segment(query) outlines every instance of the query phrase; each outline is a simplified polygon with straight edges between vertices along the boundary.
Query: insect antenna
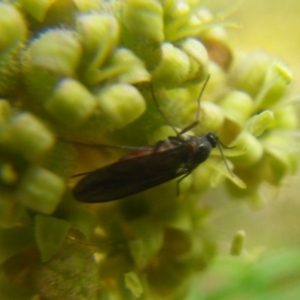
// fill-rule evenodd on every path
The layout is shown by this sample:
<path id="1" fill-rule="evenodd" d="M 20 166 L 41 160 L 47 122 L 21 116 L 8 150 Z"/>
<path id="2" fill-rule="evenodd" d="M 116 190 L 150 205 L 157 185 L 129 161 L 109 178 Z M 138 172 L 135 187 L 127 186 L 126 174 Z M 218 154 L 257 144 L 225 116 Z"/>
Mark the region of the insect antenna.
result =
<path id="1" fill-rule="evenodd" d="M 158 111 L 169 126 L 170 126 L 177 136 L 180 135 L 180 131 L 179 133 L 169 120 L 160 108 L 155 95 L 152 83 L 150 84 L 150 88 L 153 100 Z"/>
<path id="2" fill-rule="evenodd" d="M 201 90 L 197 99 L 197 105 L 196 116 L 195 121 L 190 124 L 181 130 L 178 134 L 179 135 L 181 135 L 189 131 L 194 128 L 199 124 L 200 110 L 200 102 L 203 94 L 205 90 L 207 85 L 210 78 L 210 74 L 208 74 L 208 75 Z"/>
<path id="3" fill-rule="evenodd" d="M 203 86 L 201 90 L 197 99 L 197 108 L 195 121 L 190 124 L 180 131 L 178 132 L 167 117 L 160 108 L 156 98 L 152 84 L 150 84 L 150 88 L 153 100 L 156 106 L 158 111 L 166 122 L 172 129 L 175 133 L 177 137 L 189 131 L 195 127 L 199 124 L 200 106 L 200 101 L 210 78 L 210 74 L 208 74 L 207 78 L 206 78 Z"/>
<path id="4" fill-rule="evenodd" d="M 100 148 L 115 149 L 120 150 L 118 149 L 125 150 L 139 150 L 143 151 L 143 150 L 147 151 L 150 149 L 146 147 L 129 146 L 125 145 L 117 145 L 99 144 L 86 143 L 75 141 L 69 140 L 59 137 L 58 140 L 66 143 L 70 143 L 74 144 L 91 148 Z"/>
<path id="5" fill-rule="evenodd" d="M 233 178 L 234 176 L 234 175 L 228 164 L 223 151 L 222 147 L 226 149 L 231 149 L 235 147 L 229 147 L 225 146 L 218 138 L 217 145 L 218 149 L 220 153 L 225 166 L 228 171 Z"/>

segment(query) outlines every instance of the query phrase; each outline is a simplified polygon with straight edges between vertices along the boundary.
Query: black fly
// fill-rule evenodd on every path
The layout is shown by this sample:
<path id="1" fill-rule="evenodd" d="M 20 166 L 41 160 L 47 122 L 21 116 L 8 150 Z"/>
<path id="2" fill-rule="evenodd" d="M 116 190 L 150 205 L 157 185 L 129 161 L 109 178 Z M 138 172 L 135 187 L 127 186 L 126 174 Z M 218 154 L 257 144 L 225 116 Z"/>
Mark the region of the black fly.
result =
<path id="1" fill-rule="evenodd" d="M 154 145 L 145 147 L 131 152 L 123 157 L 118 161 L 114 163 L 87 173 L 79 174 L 74 176 L 85 176 L 78 182 L 73 190 L 73 195 L 77 200 L 88 203 L 98 203 L 116 200 L 138 193 L 176 178 L 180 177 L 178 183 L 187 176 L 200 164 L 208 158 L 212 149 L 218 147 L 227 168 L 231 173 L 228 167 L 221 148 L 225 147 L 214 133 L 210 132 L 200 136 L 194 136 L 186 138 L 182 135 L 198 125 L 199 113 L 199 106 L 201 97 L 209 78 L 209 76 L 205 82 L 197 101 L 198 101 L 196 121 L 191 124 L 179 132 L 173 127 L 172 127 L 176 134 L 163 141 L 159 141 Z M 152 87 L 151 89 L 153 98 L 156 104 L 157 104 Z M 167 119 L 157 106 L 158 110 L 167 121 Z"/>

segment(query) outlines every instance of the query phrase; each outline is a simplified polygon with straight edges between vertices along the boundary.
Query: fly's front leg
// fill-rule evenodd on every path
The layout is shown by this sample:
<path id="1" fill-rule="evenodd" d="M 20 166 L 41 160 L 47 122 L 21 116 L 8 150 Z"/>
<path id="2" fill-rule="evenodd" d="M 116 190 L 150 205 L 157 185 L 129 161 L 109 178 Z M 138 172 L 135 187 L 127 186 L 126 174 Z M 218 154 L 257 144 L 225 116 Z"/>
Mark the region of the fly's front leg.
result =
<path id="1" fill-rule="evenodd" d="M 191 174 L 192 170 L 189 170 L 191 171 L 187 171 L 189 172 L 187 173 L 176 181 L 176 195 L 179 196 L 180 192 L 180 185 L 181 181 L 185 179 L 185 178 Z"/>

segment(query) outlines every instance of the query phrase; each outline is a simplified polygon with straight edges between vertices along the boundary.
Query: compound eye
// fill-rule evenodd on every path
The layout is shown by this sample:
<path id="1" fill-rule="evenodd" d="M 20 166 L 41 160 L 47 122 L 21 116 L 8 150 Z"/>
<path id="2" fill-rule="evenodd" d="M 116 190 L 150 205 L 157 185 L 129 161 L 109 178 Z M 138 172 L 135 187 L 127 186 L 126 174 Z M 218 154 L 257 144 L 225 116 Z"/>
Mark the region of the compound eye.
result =
<path id="1" fill-rule="evenodd" d="M 210 133 L 207 133 L 206 137 L 207 139 L 210 143 L 213 149 L 214 148 L 215 148 L 219 142 L 219 140 L 217 136 L 213 133 L 209 132 Z"/>

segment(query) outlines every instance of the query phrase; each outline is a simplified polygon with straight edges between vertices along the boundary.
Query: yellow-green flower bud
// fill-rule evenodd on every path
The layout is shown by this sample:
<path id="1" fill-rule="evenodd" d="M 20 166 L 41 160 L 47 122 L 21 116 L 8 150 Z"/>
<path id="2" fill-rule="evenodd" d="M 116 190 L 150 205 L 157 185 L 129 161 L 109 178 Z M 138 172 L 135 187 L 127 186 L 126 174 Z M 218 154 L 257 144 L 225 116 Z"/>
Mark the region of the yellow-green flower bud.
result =
<path id="1" fill-rule="evenodd" d="M 230 157 L 230 159 L 236 167 L 237 166 L 243 166 L 243 167 L 252 165 L 254 164 L 261 159 L 263 155 L 264 149 L 260 141 L 256 139 L 253 135 L 246 131 L 243 131 L 237 138 L 234 143 L 235 148 L 238 149 L 244 150 L 245 152 L 239 156 L 234 157 Z"/>
<path id="2" fill-rule="evenodd" d="M 180 48 L 186 52 L 187 53 L 190 60 L 190 67 L 188 77 L 186 81 L 186 83 L 196 82 L 200 82 L 201 81 L 207 77 L 207 72 L 209 63 L 209 59 L 207 51 L 203 44 L 197 40 L 193 38 L 189 38 L 185 39 L 179 43 Z"/>
<path id="3" fill-rule="evenodd" d="M 199 126 L 195 127 L 193 131 L 198 134 L 209 131 L 214 132 L 218 131 L 220 129 L 224 122 L 225 117 L 223 112 L 218 105 L 208 101 L 201 101 L 200 112 L 200 122 Z M 184 124 L 191 124 L 195 120 L 197 108 L 198 104 L 194 98 L 193 102 L 188 105 L 183 112 L 183 116 Z"/>
<path id="4" fill-rule="evenodd" d="M 244 247 L 246 233 L 242 230 L 239 230 L 236 234 L 232 242 L 230 252 L 231 255 L 241 255 L 242 252 Z"/>
<path id="5" fill-rule="evenodd" d="M 20 50 L 24 47 L 20 43 L 18 46 L 14 47 L 8 51 L 7 51 L 2 56 L 0 53 L 0 95 L 4 96 L 7 95 L 12 95 L 18 92 L 19 86 L 19 81 L 21 73 L 21 69 L 19 64 L 19 60 Z"/>
<path id="6" fill-rule="evenodd" d="M 162 44 L 164 37 L 163 10 L 160 3 L 154 0 L 128 0 L 121 14 L 121 18 L 122 30 L 121 35 L 123 44 L 134 51 L 138 56 L 142 58 L 146 65 L 148 70 L 153 70 L 159 62 L 161 58 L 160 42 Z"/>
<path id="7" fill-rule="evenodd" d="M 288 136 L 276 133 L 272 133 L 263 138 L 262 142 L 265 148 L 267 154 L 267 158 L 265 162 L 267 163 L 267 171 L 266 176 L 268 181 L 275 185 L 279 184 L 284 176 L 289 173 L 294 173 L 297 168 L 297 161 L 298 155 L 295 150 L 298 147 L 294 139 Z"/>
<path id="8" fill-rule="evenodd" d="M 59 177 L 53 173 L 45 169 L 38 167 L 33 166 L 22 176 L 21 181 L 16 191 L 16 196 L 19 201 L 24 205 L 29 208 L 44 214 L 49 214 L 53 213 L 60 201 L 63 194 L 65 190 L 65 184 L 63 180 Z"/>
<path id="9" fill-rule="evenodd" d="M 12 108 L 11 107 L 8 101 L 4 100 L 5 99 L 0 99 L 0 127 L 3 123 L 4 124 L 9 122 L 11 117 L 13 114 Z M 0 131 L 0 138 L 1 140 L 1 135 L 4 133 Z"/>
<path id="10" fill-rule="evenodd" d="M 71 76 L 75 75 L 75 71 L 78 66 L 82 51 L 77 37 L 73 32 L 64 30 L 54 29 L 55 30 L 50 30 L 43 34 L 38 38 L 33 41 L 27 50 L 30 57 L 30 61 L 26 62 L 29 64 L 26 66 L 35 69 L 41 69 L 53 72 L 62 76 Z"/>
<path id="11" fill-rule="evenodd" d="M 82 12 L 98 11 L 99 10 L 102 8 L 104 9 L 105 4 L 104 3 L 97 0 L 88 0 L 90 1 L 82 0 L 75 0 L 73 1 L 77 8 Z M 108 5 L 110 4 L 108 3 L 107 3 Z"/>
<path id="12" fill-rule="evenodd" d="M 0 231 L 0 244 L 2 245 L 0 253 L 0 260 L 2 264 L 8 259 L 19 253 L 23 250 L 27 249 L 34 244 L 34 237 L 32 232 L 32 228 L 28 226 L 23 226 L 19 223 L 15 223 L 14 226 L 1 228 Z M 3 284 L 13 283 L 7 279 L 2 281 L 2 285 Z M 14 285 L 14 289 L 16 289 L 16 285 Z"/>
<path id="13" fill-rule="evenodd" d="M 159 141 L 165 140 L 170 136 L 174 136 L 174 132 L 170 126 L 164 125 L 166 126 L 161 126 L 159 127 L 148 135 L 148 138 L 147 138 L 149 145 L 153 145 Z M 178 131 L 180 131 L 179 128 Z"/>
<path id="14" fill-rule="evenodd" d="M 40 215 L 35 215 L 35 236 L 39 250 L 41 254 L 41 258 L 43 262 L 49 260 L 59 250 L 63 243 L 71 227 L 71 223 L 63 220 L 48 216 Z"/>
<path id="15" fill-rule="evenodd" d="M 256 137 L 260 136 L 270 125 L 274 119 L 274 113 L 271 111 L 267 110 L 257 115 L 254 115 L 248 122 L 248 131 L 253 135 Z"/>
<path id="16" fill-rule="evenodd" d="M 12 118 L 9 125 L 6 128 L 6 135 L 0 138 L 0 143 L 6 148 L 17 155 L 21 155 L 25 159 L 33 162 L 37 161 L 43 157 L 50 150 L 54 144 L 54 136 L 36 117 L 29 113 L 19 113 Z"/>
<path id="17" fill-rule="evenodd" d="M 213 186 L 212 181 L 218 174 L 218 171 L 217 171 L 210 166 L 211 165 L 206 162 L 205 162 L 201 164 L 201 167 L 197 168 L 193 171 L 191 175 L 192 177 L 192 187 L 191 191 L 197 195 L 202 193 L 206 191 L 208 189 Z"/>
<path id="18" fill-rule="evenodd" d="M 94 96 L 79 82 L 75 80 L 71 79 L 63 79 L 58 85 L 53 94 L 53 96 L 49 99 L 45 105 L 46 110 L 55 118 L 61 123 L 68 127 L 74 127 L 78 126 L 88 119 L 92 114 L 97 106 L 97 102 Z"/>
<path id="19" fill-rule="evenodd" d="M 225 114 L 226 118 L 230 119 L 232 122 L 236 122 L 242 128 L 247 120 L 251 115 L 253 113 L 254 107 L 253 101 L 251 97 L 246 93 L 241 91 L 233 91 L 228 94 L 221 100 L 219 104 L 220 106 L 223 110 Z"/>
<path id="20" fill-rule="evenodd" d="M 153 75 L 153 82 L 158 86 L 163 86 L 167 88 L 173 88 L 177 87 L 188 79 L 189 75 L 190 67 L 190 60 L 188 56 L 185 52 L 174 46 L 170 43 L 164 43 L 162 46 L 162 54 L 163 52 L 162 60 L 159 66 L 155 70 L 152 75 Z"/>
<path id="21" fill-rule="evenodd" d="M 125 40 L 131 40 L 129 41 L 138 44 L 144 40 L 151 41 L 155 43 L 159 43 L 163 41 L 164 36 L 163 29 L 163 11 L 160 3 L 154 0 L 128 0 L 124 9 L 122 13 L 122 21 L 126 29 L 126 33 Z"/>
<path id="22" fill-rule="evenodd" d="M 4 3 L 0 3 L 0 54 L 2 54 L 24 41 L 26 37 L 27 33 L 27 27 L 25 22 L 22 16 L 14 6 Z"/>
<path id="23" fill-rule="evenodd" d="M 126 225 L 130 227 L 131 233 L 135 239 L 129 243 L 129 250 L 133 260 L 138 268 L 143 268 L 147 266 L 148 261 L 154 257 L 158 253 L 162 246 L 163 242 L 163 232 L 162 228 L 153 222 L 149 222 L 148 216 L 144 218 L 138 218 L 131 221 Z"/>
<path id="24" fill-rule="evenodd" d="M 296 113 L 295 115 L 295 107 L 294 107 L 290 104 L 291 105 L 287 104 L 285 105 L 279 106 L 274 109 L 274 117 L 273 121 L 270 126 L 272 128 L 277 129 L 294 130 L 297 128 L 298 124 L 298 118 Z"/>
<path id="25" fill-rule="evenodd" d="M 12 164 L 5 164 L 0 167 L 0 174 L 1 182 L 5 184 L 6 185 L 10 185 L 16 183 L 18 179 L 18 175 Z"/>
<path id="26" fill-rule="evenodd" d="M 96 69 L 101 67 L 106 60 L 111 54 L 117 45 L 119 41 L 119 26 L 117 20 L 113 16 L 106 14 L 86 14 L 80 16 L 77 20 L 77 27 L 80 35 L 82 39 L 82 43 L 84 51 L 84 59 L 87 69 L 88 67 L 87 74 L 84 75 L 88 81 L 94 81 L 88 77 L 90 72 Z"/>
<path id="27" fill-rule="evenodd" d="M 288 84 L 292 81 L 292 75 L 290 70 L 280 61 L 275 61 L 271 63 L 266 71 L 266 73 L 262 87 L 260 91 L 255 100 L 255 105 L 258 110 L 265 109 L 274 105 L 281 101 L 286 92 Z"/>
<path id="28" fill-rule="evenodd" d="M 272 59 L 266 52 L 257 51 L 256 52 L 238 57 L 237 58 L 231 69 L 230 79 L 234 86 L 238 89 L 244 91 L 254 98 L 257 96 L 260 91 L 265 79 L 266 73 L 271 63 Z"/>
<path id="29" fill-rule="evenodd" d="M 0 225 L 2 229 L 5 228 L 11 228 L 17 224 L 20 224 L 20 220 L 28 220 L 28 216 L 27 213 L 26 208 L 18 203 L 16 203 L 14 195 L 12 195 L 11 191 L 6 190 L 6 189 L 1 187 L 0 190 L 1 195 L 0 204 Z M 0 243 L 2 246 L 2 251 L 0 251 L 0 261 L 4 261 L 3 258 L 3 248 L 5 247 L 2 241 Z M 0 176 L 0 180 L 2 181 L 2 179 Z M 27 249 L 28 245 L 26 245 Z M 16 250 L 19 251 L 19 249 Z M 0 239 L 1 241 L 1 236 Z"/>
<path id="30" fill-rule="evenodd" d="M 108 119 L 112 126 L 119 129 L 124 127 L 135 120 L 143 114 L 146 108 L 146 104 L 144 99 L 138 90 L 134 87 L 130 85 L 124 84 L 116 84 L 100 90 L 96 97 L 98 102 L 98 106 Z"/>
<path id="31" fill-rule="evenodd" d="M 22 0 L 20 1 L 22 6 L 26 11 L 31 16 L 38 21 L 41 22 L 45 19 L 46 14 L 48 10 L 55 1 L 51 0 L 36 1 L 28 0 Z"/>
<path id="32" fill-rule="evenodd" d="M 171 0 L 173 1 L 162 1 L 163 9 L 164 7 L 164 12 L 167 18 L 170 19 L 178 19 L 181 17 L 186 15 L 190 10 L 189 4 L 185 1 L 175 1 Z"/>
<path id="33" fill-rule="evenodd" d="M 136 273 L 132 272 L 129 272 L 125 274 L 124 273 L 124 277 L 125 285 L 131 292 L 134 296 L 134 297 L 139 298 L 143 293 L 144 292 L 142 284 L 139 278 Z"/>
<path id="34" fill-rule="evenodd" d="M 133 84 L 150 81 L 151 77 L 150 73 L 147 70 L 143 61 L 139 58 L 131 51 L 125 48 L 119 48 L 114 52 L 112 57 L 110 61 L 110 67 L 108 68 L 119 70 L 114 78 L 116 82 L 124 83 Z"/>
<path id="35" fill-rule="evenodd" d="M 78 68 L 82 51 L 80 43 L 74 33 L 70 31 L 56 29 L 54 30 L 50 30 L 43 34 L 32 42 L 27 49 L 23 57 L 22 63 L 25 75 L 24 78 L 30 96 L 36 101 L 43 102 L 48 99 L 52 93 L 57 81 L 63 77 L 75 77 L 77 68 Z"/>

